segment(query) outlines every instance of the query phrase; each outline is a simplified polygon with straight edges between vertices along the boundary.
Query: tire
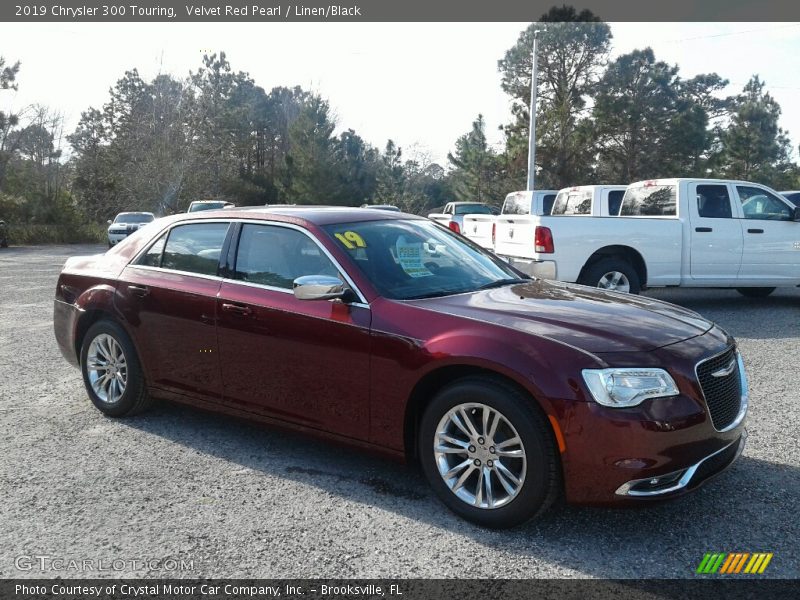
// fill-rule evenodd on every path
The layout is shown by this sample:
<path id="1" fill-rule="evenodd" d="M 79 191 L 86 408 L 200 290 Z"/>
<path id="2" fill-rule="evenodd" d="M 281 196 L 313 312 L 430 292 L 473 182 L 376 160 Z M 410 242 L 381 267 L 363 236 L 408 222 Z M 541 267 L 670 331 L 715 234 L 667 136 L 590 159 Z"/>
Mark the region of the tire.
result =
<path id="1" fill-rule="evenodd" d="M 137 354 L 130 338 L 120 325 L 110 320 L 102 320 L 93 324 L 88 330 L 82 342 L 80 367 L 87 392 L 95 407 L 105 414 L 112 417 L 132 416 L 145 410 L 151 406 L 152 400 L 147 391 L 147 387 Z M 109 364 L 114 372 L 119 372 L 116 383 L 102 383 L 103 374 L 108 372 Z M 109 360 L 108 356 L 115 356 L 116 360 Z M 98 369 L 93 369 L 91 365 L 99 365 Z"/>
<path id="2" fill-rule="evenodd" d="M 635 268 L 626 260 L 619 258 L 605 258 L 588 266 L 579 281 L 581 284 L 599 288 L 637 294 L 641 293 L 641 281 Z M 609 285 L 616 279 L 617 283 L 613 287 Z"/>
<path id="3" fill-rule="evenodd" d="M 111 248 L 112 248 L 114 244 L 110 241 L 108 243 L 108 247 Z"/>
<path id="4" fill-rule="evenodd" d="M 424 473 L 436 494 L 453 512 L 474 523 L 491 528 L 507 528 L 521 524 L 539 515 L 553 503 L 561 488 L 559 461 L 550 425 L 529 396 L 506 382 L 486 376 L 476 376 L 461 379 L 445 387 L 432 400 L 423 414 L 419 429 L 418 448 Z M 467 436 L 450 418 L 454 415 L 468 415 L 479 437 Z M 490 424 L 495 423 L 496 427 L 492 437 L 487 436 L 482 423 L 485 410 Z M 525 457 L 499 456 L 504 452 L 521 450 Z M 491 503 L 487 487 L 479 478 L 488 475 L 491 492 Z M 459 443 L 442 440 L 439 432 L 444 432 Z M 446 453 L 436 452 L 434 446 L 451 450 Z M 516 434 L 521 443 L 507 443 Z M 513 495 L 503 483 L 502 478 L 514 491 Z M 518 486 L 505 472 L 517 478 Z M 446 474 L 454 471 L 454 475 L 446 479 Z M 464 484 L 458 484 L 466 476 Z"/>
<path id="5" fill-rule="evenodd" d="M 739 293 L 744 296 L 750 298 L 763 298 L 768 296 L 774 292 L 776 288 L 774 287 L 750 287 L 746 288 L 736 288 Z"/>

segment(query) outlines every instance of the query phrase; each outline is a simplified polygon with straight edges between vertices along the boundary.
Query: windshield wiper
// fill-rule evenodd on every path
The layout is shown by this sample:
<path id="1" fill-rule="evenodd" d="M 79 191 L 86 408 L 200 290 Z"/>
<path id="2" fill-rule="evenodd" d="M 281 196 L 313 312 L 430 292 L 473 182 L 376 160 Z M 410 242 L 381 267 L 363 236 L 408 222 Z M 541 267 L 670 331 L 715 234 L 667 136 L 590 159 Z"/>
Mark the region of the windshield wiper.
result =
<path id="1" fill-rule="evenodd" d="M 519 278 L 509 278 L 505 279 L 502 279 L 490 282 L 479 287 L 475 290 L 478 291 L 485 290 L 500 287 L 507 285 L 525 282 L 530 280 Z"/>

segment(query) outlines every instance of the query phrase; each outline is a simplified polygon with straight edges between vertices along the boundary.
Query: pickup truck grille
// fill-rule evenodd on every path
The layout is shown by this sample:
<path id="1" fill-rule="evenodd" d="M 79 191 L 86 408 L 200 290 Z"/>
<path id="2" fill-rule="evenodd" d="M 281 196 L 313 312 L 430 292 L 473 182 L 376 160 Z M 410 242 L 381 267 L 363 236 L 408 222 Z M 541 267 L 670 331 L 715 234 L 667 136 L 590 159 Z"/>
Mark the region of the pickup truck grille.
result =
<path id="1" fill-rule="evenodd" d="M 736 420 L 741 408 L 741 398 L 742 394 L 739 369 L 734 349 L 731 348 L 723 353 L 698 363 L 696 371 L 713 425 L 717 430 L 723 430 L 729 426 Z"/>

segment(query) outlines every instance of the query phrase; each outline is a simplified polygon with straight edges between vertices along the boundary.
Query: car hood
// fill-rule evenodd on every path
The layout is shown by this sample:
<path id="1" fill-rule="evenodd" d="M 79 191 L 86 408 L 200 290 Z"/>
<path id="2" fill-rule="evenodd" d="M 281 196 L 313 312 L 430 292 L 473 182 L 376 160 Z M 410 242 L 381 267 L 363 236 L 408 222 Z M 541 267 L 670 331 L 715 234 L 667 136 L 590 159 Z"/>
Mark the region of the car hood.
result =
<path id="1" fill-rule="evenodd" d="M 552 339 L 594 353 L 648 351 L 701 335 L 713 327 L 713 323 L 692 311 L 650 298 L 600 290 L 583 286 L 543 280 L 533 280 L 525 283 L 471 293 L 408 302 L 426 309 L 485 322 Z"/>

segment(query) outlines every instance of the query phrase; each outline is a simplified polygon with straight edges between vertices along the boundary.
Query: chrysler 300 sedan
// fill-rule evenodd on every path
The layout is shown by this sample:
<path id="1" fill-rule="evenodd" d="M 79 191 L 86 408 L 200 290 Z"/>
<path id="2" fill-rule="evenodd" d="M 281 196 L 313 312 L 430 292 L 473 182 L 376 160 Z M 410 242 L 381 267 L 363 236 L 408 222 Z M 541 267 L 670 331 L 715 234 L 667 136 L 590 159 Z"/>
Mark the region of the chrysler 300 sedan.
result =
<path id="1" fill-rule="evenodd" d="M 457 514 L 485 526 L 506 528 L 536 516 L 560 496 L 569 502 L 589 504 L 635 504 L 689 492 L 733 463 L 743 449 L 748 395 L 744 367 L 733 338 L 694 312 L 654 300 L 528 277 L 461 236 L 429 220 L 400 213 L 364 209 L 290 206 L 247 210 L 238 208 L 175 216 L 148 224 L 103 255 L 68 259 L 57 285 L 54 320 L 56 337 L 66 359 L 80 368 L 89 398 L 100 411 L 114 418 L 137 414 L 158 397 L 326 437 L 405 460 L 418 461 L 438 497 Z"/>

